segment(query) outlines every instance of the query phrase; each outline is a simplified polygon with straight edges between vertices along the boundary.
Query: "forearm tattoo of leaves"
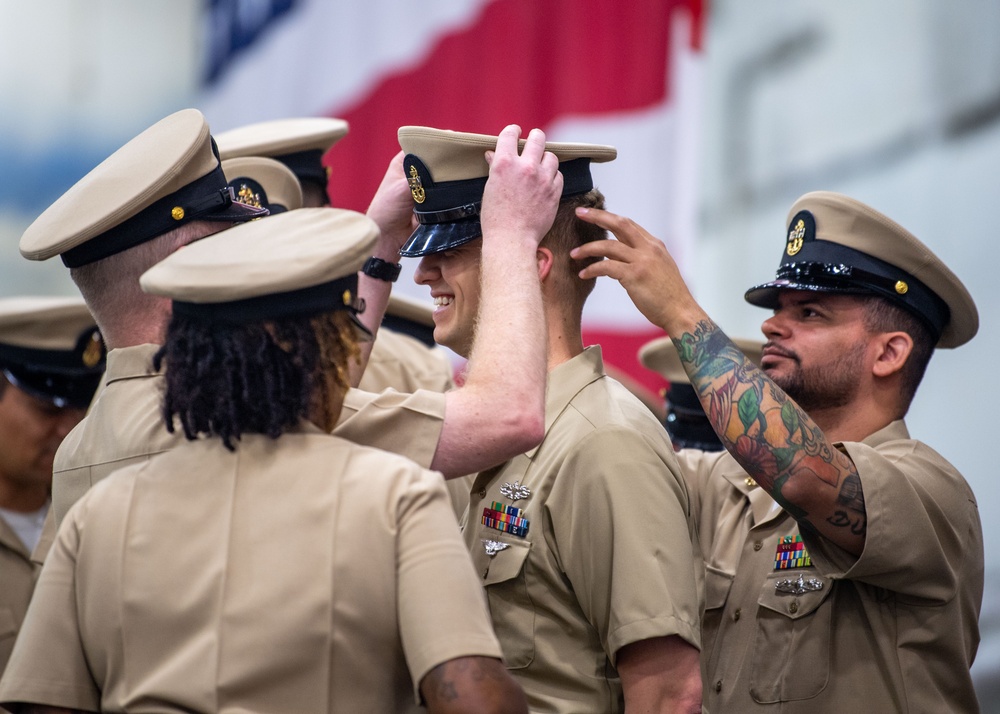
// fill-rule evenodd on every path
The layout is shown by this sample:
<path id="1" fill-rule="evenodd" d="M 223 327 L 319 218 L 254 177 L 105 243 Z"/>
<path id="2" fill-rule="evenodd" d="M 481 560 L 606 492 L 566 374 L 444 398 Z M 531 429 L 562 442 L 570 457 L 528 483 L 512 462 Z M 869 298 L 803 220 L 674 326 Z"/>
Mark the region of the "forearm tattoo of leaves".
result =
<path id="1" fill-rule="evenodd" d="M 788 396 L 755 367 L 711 320 L 702 320 L 693 330 L 673 339 L 682 362 L 686 366 L 708 416 L 723 442 L 744 469 L 788 511 L 797 519 L 808 518 L 809 514 L 787 501 L 780 491 L 790 477 L 813 477 L 836 489 L 842 472 L 836 465 L 846 456 L 831 448 L 822 431 Z M 853 534 L 863 534 L 865 527 L 864 504 L 860 481 L 855 470 L 840 485 L 838 500 L 839 509 L 827 521 L 833 525 L 850 528 Z"/>

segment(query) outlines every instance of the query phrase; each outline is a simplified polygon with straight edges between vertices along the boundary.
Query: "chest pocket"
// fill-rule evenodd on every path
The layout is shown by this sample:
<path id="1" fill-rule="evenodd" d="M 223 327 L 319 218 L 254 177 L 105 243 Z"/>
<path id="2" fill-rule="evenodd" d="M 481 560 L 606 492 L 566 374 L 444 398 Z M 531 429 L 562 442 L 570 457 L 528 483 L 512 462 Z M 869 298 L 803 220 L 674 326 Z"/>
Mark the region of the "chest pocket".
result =
<path id="1" fill-rule="evenodd" d="M 506 665 L 510 669 L 527 667 L 533 661 L 534 653 L 535 608 L 528 592 L 525 567 L 530 550 L 530 541 L 505 541 L 509 547 L 487 557 L 484 552 L 479 553 L 475 559 L 478 572 L 483 579 L 494 628 L 502 649 Z"/>
<path id="2" fill-rule="evenodd" d="M 751 683 L 751 694 L 758 703 L 771 703 L 813 698 L 826 687 L 829 677 L 834 582 L 827 578 L 819 578 L 812 569 L 801 571 L 784 571 L 771 573 L 765 581 L 758 602 L 757 625 L 754 638 Z M 776 586 L 780 580 L 797 580 L 800 575 L 807 581 L 814 578 L 822 582 L 822 589 L 806 591 L 800 594 L 779 591 Z"/>

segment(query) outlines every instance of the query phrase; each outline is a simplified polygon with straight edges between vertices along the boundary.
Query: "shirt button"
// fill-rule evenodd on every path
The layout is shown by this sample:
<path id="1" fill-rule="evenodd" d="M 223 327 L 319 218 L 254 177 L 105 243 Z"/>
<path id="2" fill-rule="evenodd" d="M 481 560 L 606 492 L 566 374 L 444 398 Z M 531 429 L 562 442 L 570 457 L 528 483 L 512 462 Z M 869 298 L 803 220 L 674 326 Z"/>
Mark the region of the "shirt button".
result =
<path id="1" fill-rule="evenodd" d="M 741 609 L 737 608 L 739 609 L 736 609 L 733 615 L 733 620 L 738 622 L 741 616 Z"/>
<path id="2" fill-rule="evenodd" d="M 790 603 L 788 608 L 789 612 L 795 614 L 798 610 L 798 606 L 797 602 L 794 602 Z"/>
<path id="3" fill-rule="evenodd" d="M 764 542 L 760 541 L 755 541 L 753 545 L 753 549 L 758 552 L 762 547 Z"/>
<path id="4" fill-rule="evenodd" d="M 487 577 L 489 569 L 489 567 L 488 567 L 484 569 L 482 576 L 485 579 Z"/>
<path id="5" fill-rule="evenodd" d="M 484 498 L 486 495 L 486 489 L 484 488 L 478 492 L 478 494 L 480 498 Z"/>
<path id="6" fill-rule="evenodd" d="M 721 680 L 720 680 L 715 683 L 714 688 L 715 692 L 717 693 L 721 692 L 722 684 Z"/>

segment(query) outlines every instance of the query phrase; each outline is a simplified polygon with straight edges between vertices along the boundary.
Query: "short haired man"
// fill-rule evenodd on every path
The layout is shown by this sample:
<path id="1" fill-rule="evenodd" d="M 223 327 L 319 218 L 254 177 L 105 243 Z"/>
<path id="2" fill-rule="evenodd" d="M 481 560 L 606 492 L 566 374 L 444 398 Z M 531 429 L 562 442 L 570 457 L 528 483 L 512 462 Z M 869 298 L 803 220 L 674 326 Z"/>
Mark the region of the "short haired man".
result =
<path id="1" fill-rule="evenodd" d="M 213 225 L 198 220 L 175 231 L 161 232 L 195 214 L 259 218 L 266 210 L 232 202 L 232 189 L 225 182 L 204 117 L 194 109 L 184 110 L 158 122 L 113 154 L 47 209 L 21 236 L 21 253 L 35 260 L 62 254 L 110 346 L 107 380 L 87 417 L 67 438 L 54 459 L 53 506 L 56 526 L 80 496 L 114 470 L 174 448 L 179 438 L 163 429 L 160 416 L 163 377 L 150 366 L 170 315 L 170 300 L 141 292 L 138 281 L 141 273 L 185 243 L 210 233 Z M 540 291 L 534 265 L 535 247 L 551 223 L 561 183 L 554 156 L 544 153 L 544 134 L 536 131 L 526 139 L 532 150 L 516 154 L 517 127 L 510 127 L 496 153 L 490 188 L 490 249 L 484 271 L 488 277 L 488 296 L 481 319 L 493 328 L 484 333 L 476 364 L 464 389 L 445 394 L 389 395 L 388 400 L 355 396 L 337 433 L 360 444 L 387 438 L 424 466 L 460 475 L 510 455 L 541 438 L 544 390 L 544 351 L 540 346 L 518 353 L 519 369 L 511 370 L 493 354 L 520 333 L 541 334 Z M 374 253 L 385 261 L 398 260 L 398 248 L 409 234 L 409 192 L 399 166 L 388 174 L 368 213 L 382 229 Z M 361 276 L 360 292 L 369 287 L 371 318 L 377 324 L 387 296 L 387 283 Z M 488 406 L 513 396 L 518 402 L 502 420 Z M 396 415 L 408 421 L 405 432 L 393 427 Z M 478 434 L 476 449 L 469 448 L 468 433 Z M 505 290 L 517 285 L 517 294 L 512 303 Z M 535 209 L 529 215 L 522 210 L 525 201 Z"/>
<path id="2" fill-rule="evenodd" d="M 37 573 L 29 555 L 40 537 L 45 516 L 49 510 L 53 456 L 64 437 L 82 418 L 104 370 L 105 349 L 93 318 L 80 298 L 36 297 L 0 298 L 0 674 L 4 670 L 31 597 Z"/>
<path id="3" fill-rule="evenodd" d="M 619 280 L 646 317 L 671 335 L 727 454 L 680 454 L 707 564 L 702 666 L 706 709 L 712 712 L 815 711 L 973 712 L 979 709 L 969 672 L 979 641 L 978 617 L 983 591 L 983 539 L 976 499 L 963 477 L 941 456 L 909 435 L 903 420 L 934 348 L 955 348 L 974 338 L 979 314 L 965 286 L 928 248 L 895 222 L 859 201 L 828 191 L 803 195 L 790 209 L 782 259 L 775 280 L 747 290 L 747 302 L 774 310 L 762 327 L 766 339 L 760 369 L 747 360 L 694 300 L 663 244 L 628 219 L 594 209 L 578 212 L 583 221 L 610 229 L 618 239 L 581 247 L 574 254 L 581 258 L 609 257 L 580 271 L 585 280 L 607 274 Z"/>
<path id="4" fill-rule="evenodd" d="M 546 340 L 549 374 L 544 438 L 540 446 L 476 475 L 463 535 L 486 590 L 492 618 L 509 669 L 526 692 L 532 711 L 605 712 L 660 710 L 699 712 L 698 635 L 699 601 L 686 495 L 667 436 L 648 409 L 604 372 L 599 346 L 584 349 L 581 332 L 582 307 L 594 283 L 579 282 L 569 250 L 582 242 L 602 238 L 603 232 L 575 221 L 574 206 L 603 206 L 603 197 L 593 186 L 589 163 L 614 159 L 613 147 L 554 143 L 546 145 L 559 158 L 564 180 L 559 212 L 536 254 L 548 334 Z M 482 327 L 475 322 L 483 295 L 480 284 L 483 250 L 478 212 L 487 168 L 481 153 L 496 143 L 497 137 L 406 126 L 398 131 L 419 227 L 401 254 L 422 257 L 414 278 L 428 287 L 438 307 L 434 315 L 436 341 L 466 356 Z M 527 345 L 524 337 L 504 347 L 504 360 Z"/>

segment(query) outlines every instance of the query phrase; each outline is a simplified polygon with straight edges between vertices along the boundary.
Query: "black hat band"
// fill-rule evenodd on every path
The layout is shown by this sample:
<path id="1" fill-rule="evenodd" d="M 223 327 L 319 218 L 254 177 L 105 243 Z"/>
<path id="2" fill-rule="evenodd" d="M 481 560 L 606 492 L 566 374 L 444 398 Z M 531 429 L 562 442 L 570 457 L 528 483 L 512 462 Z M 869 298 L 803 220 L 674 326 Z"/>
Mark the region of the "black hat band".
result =
<path id="1" fill-rule="evenodd" d="M 57 350 L 30 348 L 0 343 L 0 363 L 3 367 L 26 368 L 36 371 L 71 375 L 100 373 L 104 371 L 106 351 L 96 326 L 84 332 L 73 349 Z"/>
<path id="2" fill-rule="evenodd" d="M 65 267 L 76 268 L 97 261 L 126 250 L 195 220 L 228 207 L 234 202 L 234 194 L 227 182 L 221 166 L 217 166 L 212 172 L 186 185 L 177 191 L 158 200 L 135 215 L 101 234 L 98 239 L 92 239 L 61 254 Z"/>
<path id="3" fill-rule="evenodd" d="M 778 267 L 776 280 L 786 280 L 794 286 L 814 286 L 821 289 L 847 293 L 874 293 L 905 309 L 927 325 L 936 341 L 950 319 L 950 310 L 943 300 L 916 278 L 903 271 L 870 256 L 858 253 L 866 262 L 881 263 L 880 269 L 876 272 L 853 265 L 807 261 L 785 263 Z M 858 252 L 840 245 L 836 251 L 842 258 L 845 251 Z"/>
<path id="4" fill-rule="evenodd" d="M 239 300 L 214 303 L 196 303 L 173 300 L 173 310 L 175 314 L 205 322 L 216 322 L 234 324 L 272 320 L 288 317 L 311 315 L 342 310 L 348 311 L 355 315 L 364 311 L 364 302 L 357 294 L 358 276 L 354 273 L 334 280 L 301 289 L 252 297 Z"/>
<path id="5" fill-rule="evenodd" d="M 323 150 L 314 149 L 280 155 L 275 158 L 291 170 L 301 182 L 311 182 L 326 190 L 328 182 L 328 169 L 322 164 Z"/>
<path id="6" fill-rule="evenodd" d="M 434 328 L 430 326 L 405 318 L 393 315 L 385 314 L 381 323 L 381 328 L 409 336 L 420 341 L 429 347 L 434 347 L 436 344 L 433 337 Z"/>

